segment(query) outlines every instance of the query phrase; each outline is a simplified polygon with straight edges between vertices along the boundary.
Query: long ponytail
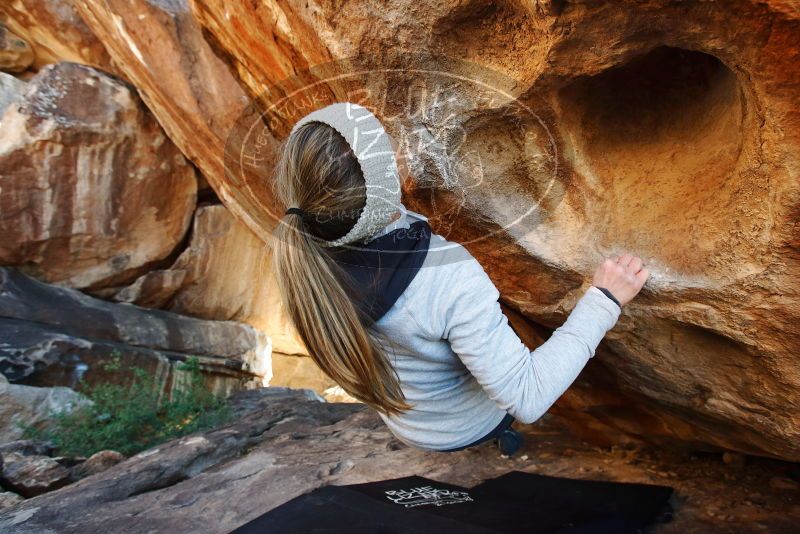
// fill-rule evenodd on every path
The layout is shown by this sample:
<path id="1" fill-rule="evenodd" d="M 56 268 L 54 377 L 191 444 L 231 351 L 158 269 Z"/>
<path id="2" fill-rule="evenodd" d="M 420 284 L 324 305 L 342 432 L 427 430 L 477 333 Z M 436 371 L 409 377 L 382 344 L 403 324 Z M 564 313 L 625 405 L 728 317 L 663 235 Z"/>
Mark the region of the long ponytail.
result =
<path id="1" fill-rule="evenodd" d="M 366 189 L 359 165 L 345 139 L 332 128 L 322 123 L 310 123 L 301 127 L 285 141 L 276 168 L 275 180 L 276 192 L 285 205 L 300 207 L 307 215 L 289 214 L 284 216 L 274 233 L 273 265 L 282 302 L 311 357 L 324 373 L 355 398 L 386 414 L 395 414 L 409 409 L 402 392 L 396 372 L 390 364 L 380 334 L 369 329 L 368 320 L 349 296 L 344 273 L 325 251 L 320 241 L 341 237 L 352 227 L 366 201 Z"/>

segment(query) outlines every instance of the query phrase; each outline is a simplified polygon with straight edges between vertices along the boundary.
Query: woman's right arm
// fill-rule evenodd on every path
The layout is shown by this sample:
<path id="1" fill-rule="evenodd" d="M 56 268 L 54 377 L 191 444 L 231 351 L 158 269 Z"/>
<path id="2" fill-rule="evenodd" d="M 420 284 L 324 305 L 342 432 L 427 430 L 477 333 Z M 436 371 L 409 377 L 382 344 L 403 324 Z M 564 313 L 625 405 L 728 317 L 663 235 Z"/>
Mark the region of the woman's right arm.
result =
<path id="1" fill-rule="evenodd" d="M 525 346 L 510 326 L 498 303 L 499 293 L 479 263 L 473 259 L 458 265 L 456 281 L 448 290 L 438 317 L 444 338 L 448 340 L 453 350 L 491 398 L 502 408 L 522 422 L 529 423 L 541 417 L 572 383 L 595 352 L 597 346 L 608 330 L 614 326 L 620 314 L 620 307 L 593 285 L 581 297 L 563 325 L 556 329 L 548 340 L 532 352 Z M 646 271 L 635 280 L 628 279 L 628 268 L 619 269 L 619 260 L 610 260 L 616 267 L 608 263 L 601 265 L 595 275 L 595 282 L 610 290 L 623 305 L 637 293 L 647 276 Z"/>

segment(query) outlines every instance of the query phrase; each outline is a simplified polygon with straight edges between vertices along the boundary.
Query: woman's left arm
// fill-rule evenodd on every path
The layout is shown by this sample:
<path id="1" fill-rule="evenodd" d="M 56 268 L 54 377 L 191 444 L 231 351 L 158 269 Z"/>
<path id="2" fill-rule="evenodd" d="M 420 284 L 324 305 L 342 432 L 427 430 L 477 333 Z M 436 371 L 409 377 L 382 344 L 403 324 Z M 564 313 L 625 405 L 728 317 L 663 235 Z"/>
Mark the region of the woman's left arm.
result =
<path id="1" fill-rule="evenodd" d="M 454 277 L 457 281 L 448 288 L 439 303 L 441 312 L 436 314 L 445 339 L 449 341 L 452 349 L 491 398 L 518 420 L 527 424 L 541 417 L 572 383 L 595 352 L 597 346 L 608 330 L 614 326 L 622 310 L 596 287 L 591 286 L 579 300 L 563 325 L 556 329 L 548 340 L 532 352 L 525 346 L 510 326 L 498 303 L 499 293 L 477 260 L 472 259 L 459 266 Z"/>

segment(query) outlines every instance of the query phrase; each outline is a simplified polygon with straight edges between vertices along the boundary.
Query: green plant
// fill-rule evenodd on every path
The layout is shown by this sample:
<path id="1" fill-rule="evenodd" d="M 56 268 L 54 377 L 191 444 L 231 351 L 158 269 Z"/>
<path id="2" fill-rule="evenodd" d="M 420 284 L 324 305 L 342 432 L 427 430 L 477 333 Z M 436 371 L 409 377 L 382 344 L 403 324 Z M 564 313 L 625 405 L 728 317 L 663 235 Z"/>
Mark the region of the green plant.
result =
<path id="1" fill-rule="evenodd" d="M 43 429 L 24 427 L 24 438 L 49 439 L 61 454 L 88 456 L 100 450 L 112 449 L 128 456 L 168 440 L 200 430 L 223 424 L 231 418 L 231 411 L 224 397 L 215 395 L 204 386 L 198 358 L 191 357 L 176 367 L 181 373 L 170 399 L 159 402 L 159 388 L 153 375 L 138 367 L 123 368 L 118 355 L 114 355 L 111 361 L 104 365 L 104 370 L 122 375 L 129 384 L 104 383 L 93 387 L 84 387 L 82 380 L 77 389 L 93 402 L 74 409 L 70 412 L 53 413 L 50 425 Z"/>

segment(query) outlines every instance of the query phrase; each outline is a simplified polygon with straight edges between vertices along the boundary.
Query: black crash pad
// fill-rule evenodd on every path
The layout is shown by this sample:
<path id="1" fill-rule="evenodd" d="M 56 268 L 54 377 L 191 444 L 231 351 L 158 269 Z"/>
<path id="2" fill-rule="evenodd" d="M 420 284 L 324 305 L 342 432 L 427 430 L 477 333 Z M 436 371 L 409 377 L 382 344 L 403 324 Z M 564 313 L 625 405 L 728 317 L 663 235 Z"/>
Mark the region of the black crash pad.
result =
<path id="1" fill-rule="evenodd" d="M 656 521 L 669 520 L 670 512 L 668 501 L 674 490 L 665 486 L 558 478 L 515 471 L 487 481 L 469 489 L 416 476 L 354 485 L 321 487 L 298 497 L 262 515 L 233 531 L 237 534 L 351 533 L 400 534 L 426 532 L 447 534 L 530 533 L 580 534 L 585 533 L 636 533 Z"/>

